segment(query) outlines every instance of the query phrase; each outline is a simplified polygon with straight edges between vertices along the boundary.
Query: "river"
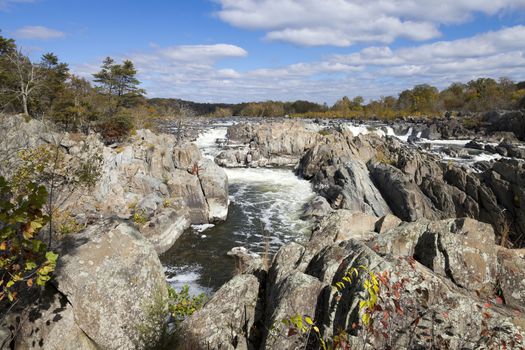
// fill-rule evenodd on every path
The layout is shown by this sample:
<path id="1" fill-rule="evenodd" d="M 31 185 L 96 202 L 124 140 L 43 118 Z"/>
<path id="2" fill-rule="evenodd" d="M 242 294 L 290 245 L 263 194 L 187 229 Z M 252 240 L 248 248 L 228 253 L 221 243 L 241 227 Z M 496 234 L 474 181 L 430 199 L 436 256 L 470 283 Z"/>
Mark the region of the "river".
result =
<path id="1" fill-rule="evenodd" d="M 268 244 L 269 254 L 274 254 L 283 244 L 293 241 L 301 241 L 307 239 L 310 232 L 310 224 L 299 218 L 304 204 L 314 197 L 314 193 L 309 182 L 295 176 L 291 169 L 264 168 L 237 168 L 233 169 L 225 169 L 229 182 L 230 203 L 227 221 L 214 226 L 210 225 L 194 226 L 184 234 L 170 250 L 162 255 L 161 259 L 166 268 L 167 279 L 176 290 L 188 283 L 191 293 L 212 293 L 233 276 L 235 272 L 235 260 L 226 253 L 233 247 L 243 246 L 256 253 L 262 254 Z M 212 158 L 221 150 L 214 140 L 226 138 L 226 125 L 216 125 L 201 133 L 196 142 L 205 156 Z"/>
<path id="2" fill-rule="evenodd" d="M 228 217 L 225 222 L 215 225 L 204 225 L 194 226 L 184 234 L 170 250 L 161 256 L 168 280 L 174 288 L 179 289 L 187 283 L 192 293 L 202 293 L 211 294 L 235 274 L 235 260 L 226 254 L 231 248 L 241 246 L 261 255 L 268 246 L 270 255 L 274 254 L 282 245 L 292 241 L 304 241 L 310 234 L 310 224 L 299 218 L 303 207 L 315 195 L 309 182 L 295 176 L 291 169 L 264 168 L 235 168 L 226 170 L 229 182 L 230 203 Z M 469 140 L 427 140 L 418 138 L 416 143 L 422 147 L 422 151 L 438 154 L 444 161 L 455 161 L 461 163 L 473 163 L 477 161 L 496 159 L 501 156 L 471 150 L 466 158 L 454 158 L 442 152 L 447 147 L 464 147 Z M 206 157 L 212 159 L 220 152 L 221 147 L 216 141 L 225 139 L 227 128 L 232 123 L 224 122 L 219 124 L 209 125 L 202 129 L 195 142 Z M 381 127 L 344 123 L 346 127 L 356 136 L 360 134 L 375 133 L 381 136 L 394 136 L 406 143 L 412 133 L 412 128 L 397 136 L 391 127 Z M 323 128 L 312 124 L 312 130 Z"/>

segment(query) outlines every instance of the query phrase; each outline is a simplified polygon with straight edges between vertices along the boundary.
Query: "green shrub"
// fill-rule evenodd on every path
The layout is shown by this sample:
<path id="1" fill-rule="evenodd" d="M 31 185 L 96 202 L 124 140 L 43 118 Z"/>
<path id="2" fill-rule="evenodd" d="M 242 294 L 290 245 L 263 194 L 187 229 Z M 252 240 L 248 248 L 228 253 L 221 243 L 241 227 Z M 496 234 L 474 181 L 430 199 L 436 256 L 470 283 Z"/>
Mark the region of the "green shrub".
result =
<path id="1" fill-rule="evenodd" d="M 22 291 L 33 288 L 34 284 L 42 287 L 51 279 L 51 275 L 56 266 L 57 254 L 47 250 L 46 245 L 37 238 L 40 231 L 50 218 L 43 213 L 43 208 L 47 201 L 48 195 L 45 187 L 32 183 L 26 184 L 23 193 L 15 194 L 12 185 L 2 177 L 0 179 L 0 268 L 3 272 L 0 278 L 0 304 L 4 302 L 6 297 L 10 302 L 14 302 Z"/>
<path id="2" fill-rule="evenodd" d="M 106 143 L 111 143 L 123 141 L 127 137 L 129 136 L 134 128 L 133 118 L 131 114 L 127 112 L 123 111 L 113 116 L 108 117 L 101 121 L 98 126 L 97 131 L 99 131 L 103 138 Z"/>
<path id="3" fill-rule="evenodd" d="M 207 298 L 205 294 L 201 294 L 196 296 L 191 296 L 189 292 L 189 286 L 185 284 L 179 292 L 170 286 L 168 286 L 168 305 L 169 311 L 174 320 L 176 329 L 187 317 L 192 315 L 196 311 L 201 309 L 206 302 Z"/>

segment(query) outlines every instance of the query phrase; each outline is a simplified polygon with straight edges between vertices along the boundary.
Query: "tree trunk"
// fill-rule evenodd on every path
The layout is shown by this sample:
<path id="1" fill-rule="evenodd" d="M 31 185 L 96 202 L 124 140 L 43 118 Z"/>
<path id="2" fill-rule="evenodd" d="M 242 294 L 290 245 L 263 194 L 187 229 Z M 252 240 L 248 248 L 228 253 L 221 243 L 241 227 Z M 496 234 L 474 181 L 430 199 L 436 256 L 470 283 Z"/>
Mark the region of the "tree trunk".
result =
<path id="1" fill-rule="evenodd" d="M 25 115 L 29 115 L 28 109 L 28 105 L 27 96 L 24 94 L 22 94 L 22 100 L 23 110 Z"/>

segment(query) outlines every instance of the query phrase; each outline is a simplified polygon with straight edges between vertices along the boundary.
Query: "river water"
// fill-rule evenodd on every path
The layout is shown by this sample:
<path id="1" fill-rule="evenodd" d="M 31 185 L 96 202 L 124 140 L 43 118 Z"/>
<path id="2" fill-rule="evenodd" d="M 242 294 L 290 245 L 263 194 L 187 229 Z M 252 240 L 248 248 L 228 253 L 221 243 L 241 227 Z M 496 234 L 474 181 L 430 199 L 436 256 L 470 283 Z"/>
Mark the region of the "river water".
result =
<path id="1" fill-rule="evenodd" d="M 291 169 L 258 168 L 238 168 L 234 169 L 225 169 L 229 182 L 230 203 L 228 217 L 225 222 L 214 226 L 208 225 L 195 226 L 183 235 L 172 248 L 160 258 L 166 267 L 167 280 L 177 289 L 185 284 L 189 285 L 192 293 L 212 293 L 232 277 L 235 272 L 235 260 L 226 253 L 233 247 L 243 246 L 256 253 L 262 254 L 268 245 L 270 254 L 274 254 L 283 244 L 293 241 L 301 241 L 307 239 L 310 231 L 309 223 L 299 218 L 303 207 L 314 195 L 310 183 L 295 176 Z M 226 137 L 226 126 L 222 125 L 205 130 L 195 142 L 207 157 L 213 158 L 220 150 L 215 141 Z"/>
<path id="2" fill-rule="evenodd" d="M 180 289 L 183 285 L 188 284 L 192 293 L 212 293 L 233 276 L 235 272 L 235 260 L 226 254 L 231 248 L 241 246 L 261 255 L 267 246 L 272 255 L 284 244 L 293 241 L 305 241 L 310 234 L 310 224 L 299 218 L 303 207 L 315 195 L 309 182 L 295 176 L 291 169 L 264 168 L 236 168 L 226 170 L 229 182 L 230 203 L 228 217 L 224 223 L 213 225 L 204 225 L 194 226 L 184 234 L 170 250 L 161 256 L 168 280 L 176 289 Z M 462 147 L 470 140 L 427 140 L 421 139 L 416 142 L 429 152 L 440 155 L 444 161 L 452 161 L 472 163 L 476 161 L 498 159 L 499 155 L 491 155 L 483 153 L 475 154 L 466 159 L 452 158 L 441 152 L 444 147 Z M 232 123 L 209 125 L 203 129 L 195 142 L 206 157 L 213 159 L 222 149 L 216 141 L 225 139 L 227 127 Z M 403 135 L 395 134 L 393 129 L 389 127 L 380 128 L 349 123 L 345 125 L 356 136 L 360 134 L 375 133 L 381 136 L 394 136 L 406 143 L 413 130 L 407 130 Z M 314 131 L 316 125 L 310 125 Z"/>

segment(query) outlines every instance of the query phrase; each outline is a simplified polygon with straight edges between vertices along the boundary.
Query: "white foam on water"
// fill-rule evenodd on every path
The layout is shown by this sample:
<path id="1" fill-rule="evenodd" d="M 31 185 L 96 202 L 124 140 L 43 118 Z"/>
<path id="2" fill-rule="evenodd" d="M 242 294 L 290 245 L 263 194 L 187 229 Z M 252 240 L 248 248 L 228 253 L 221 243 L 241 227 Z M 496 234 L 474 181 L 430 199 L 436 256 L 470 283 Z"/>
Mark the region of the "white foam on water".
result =
<path id="1" fill-rule="evenodd" d="M 203 153 L 205 157 L 212 159 L 220 152 L 220 150 L 216 142 L 219 139 L 225 139 L 227 132 L 227 127 L 223 126 L 218 127 L 214 127 L 206 130 L 200 133 L 198 137 L 194 143 L 196 144 Z"/>
<path id="2" fill-rule="evenodd" d="M 473 156 L 473 157 L 472 161 L 476 162 L 483 161 L 489 161 L 498 160 L 504 158 L 499 154 L 491 154 L 481 153 L 481 154 Z"/>
<path id="3" fill-rule="evenodd" d="M 446 146 L 448 145 L 461 146 L 463 147 L 470 142 L 472 141 L 470 140 L 435 140 L 421 139 L 416 143 L 435 145 L 440 145 Z"/>
<path id="4" fill-rule="evenodd" d="M 405 135 L 399 135 L 395 133 L 393 128 L 388 126 L 385 127 L 386 133 L 383 129 L 383 127 L 378 127 L 371 125 L 365 125 L 345 124 L 344 127 L 351 131 L 354 136 L 362 135 L 366 135 L 372 133 L 377 135 L 381 137 L 392 136 L 397 138 L 404 142 L 407 142 L 409 137 L 412 133 L 413 129 L 410 127 L 408 131 Z"/>
<path id="5" fill-rule="evenodd" d="M 265 231 L 269 233 L 269 241 L 272 252 L 284 244 L 304 234 L 309 229 L 309 223 L 302 221 L 299 217 L 306 202 L 315 196 L 310 183 L 305 180 L 299 178 L 289 169 L 247 168 L 226 169 L 230 184 L 234 185 L 235 190 L 232 194 L 232 202 L 240 206 L 246 218 L 246 226 L 262 224 Z M 232 234 L 242 237 L 250 234 L 245 231 L 239 231 Z M 261 248 L 264 240 L 258 240 L 257 247 Z"/>
<path id="6" fill-rule="evenodd" d="M 214 227 L 216 225 L 212 224 L 200 224 L 198 225 L 191 225 L 191 226 L 196 232 L 201 233 L 210 228 Z"/>
<path id="7" fill-rule="evenodd" d="M 200 271 L 202 268 L 198 266 L 171 267 L 169 266 L 165 268 L 165 273 L 167 276 L 167 281 L 176 291 L 180 291 L 185 285 L 189 285 L 189 291 L 190 295 L 198 295 L 202 293 L 209 294 L 211 291 L 207 288 L 201 286 L 198 282 L 201 277 Z"/>
<path id="8" fill-rule="evenodd" d="M 359 135 L 365 135 L 369 133 L 368 127 L 363 125 L 345 124 L 344 127 L 351 131 L 354 137 L 358 136 Z"/>
<path id="9" fill-rule="evenodd" d="M 388 126 L 387 128 L 386 126 L 387 131 L 386 135 L 395 137 L 404 142 L 408 142 L 408 138 L 412 135 L 413 131 L 413 129 L 414 128 L 410 127 L 405 135 L 398 135 L 395 133 L 393 128 Z"/>

